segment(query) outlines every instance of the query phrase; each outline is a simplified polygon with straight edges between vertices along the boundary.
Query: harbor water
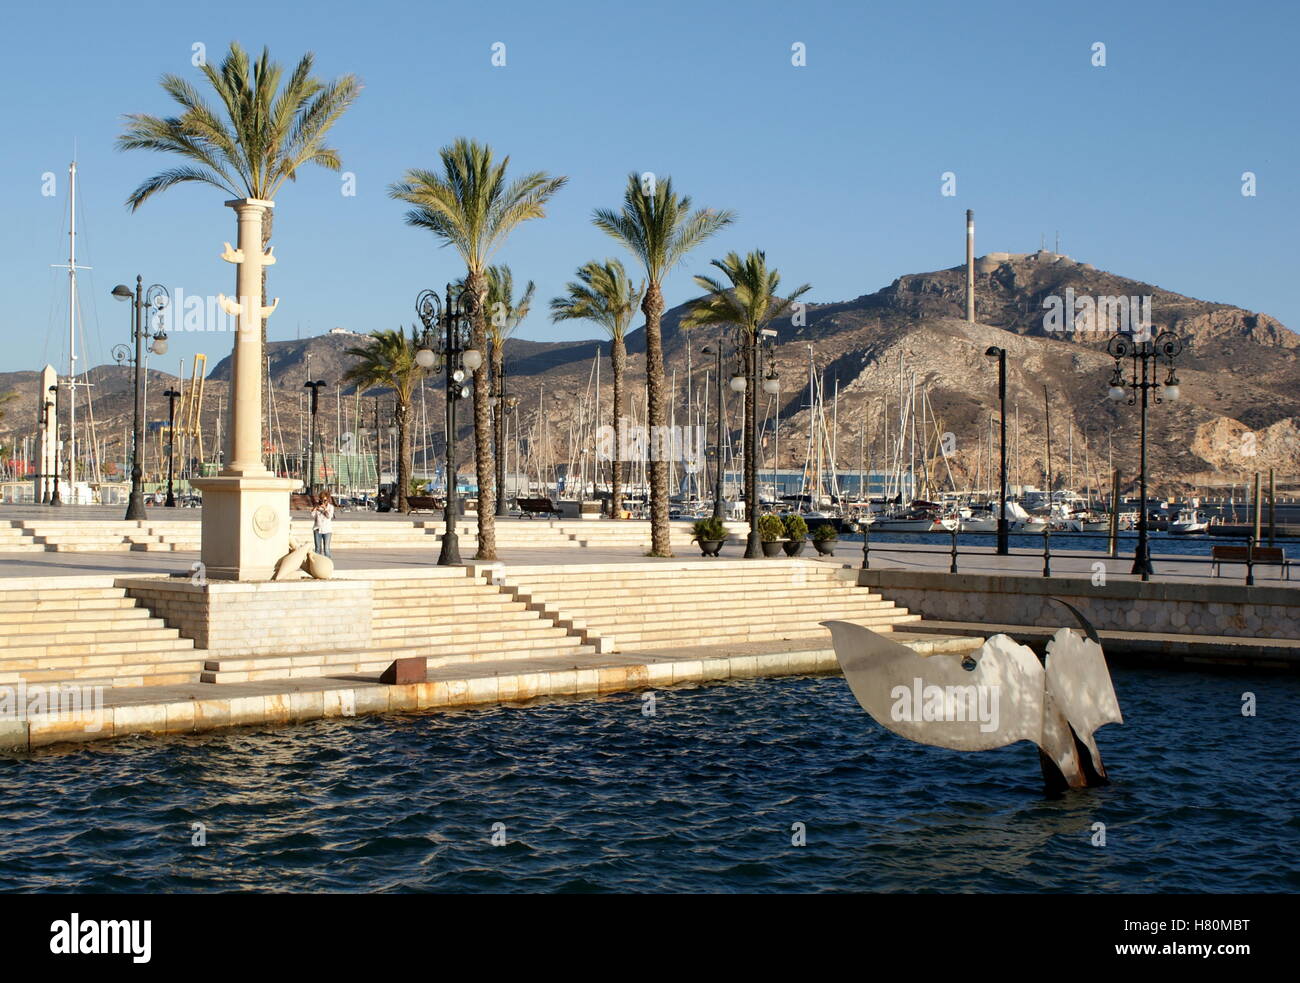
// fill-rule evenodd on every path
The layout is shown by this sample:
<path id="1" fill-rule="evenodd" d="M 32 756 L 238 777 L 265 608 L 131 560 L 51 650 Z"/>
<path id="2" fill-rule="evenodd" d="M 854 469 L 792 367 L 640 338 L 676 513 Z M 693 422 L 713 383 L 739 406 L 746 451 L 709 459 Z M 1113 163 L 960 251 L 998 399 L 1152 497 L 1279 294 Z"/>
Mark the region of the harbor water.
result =
<path id="1" fill-rule="evenodd" d="M 1300 817 L 1288 785 L 1300 748 L 1294 717 L 1300 685 L 1295 677 L 1118 669 L 1114 679 L 1126 722 L 1097 733 L 1113 784 L 1044 800 L 1036 750 L 1028 743 L 972 755 L 915 745 L 885 731 L 865 716 L 840 676 L 788 677 L 514 706 L 359 718 L 186 737 L 137 738 L 0 758 L 0 889 L 7 891 L 328 891 L 1185 892 L 1295 892 L 1300 890 Z M 1242 715 L 1244 694 L 1254 694 L 1256 713 Z"/>

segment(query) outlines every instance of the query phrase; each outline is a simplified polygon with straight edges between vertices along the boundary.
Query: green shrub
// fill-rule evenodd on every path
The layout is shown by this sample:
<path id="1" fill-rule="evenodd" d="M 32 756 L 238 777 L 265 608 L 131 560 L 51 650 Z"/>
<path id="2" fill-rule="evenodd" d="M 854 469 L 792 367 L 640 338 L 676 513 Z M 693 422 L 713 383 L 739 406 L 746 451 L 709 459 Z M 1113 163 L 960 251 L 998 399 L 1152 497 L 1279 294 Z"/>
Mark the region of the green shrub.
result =
<path id="1" fill-rule="evenodd" d="M 785 527 L 780 517 L 769 513 L 761 516 L 758 523 L 758 532 L 762 542 L 774 542 L 783 539 L 785 535 Z"/>
<path id="2" fill-rule="evenodd" d="M 794 513 L 783 516 L 783 525 L 786 539 L 797 541 L 802 541 L 807 537 L 808 529 L 806 522 L 801 515 Z"/>
<path id="3" fill-rule="evenodd" d="M 713 542 L 726 540 L 729 534 L 722 520 L 715 517 L 710 517 L 696 520 L 693 525 L 693 541 L 702 542 L 708 541 Z"/>
<path id="4" fill-rule="evenodd" d="M 812 532 L 812 540 L 815 542 L 825 542 L 837 540 L 838 536 L 837 532 L 832 524 L 826 523 L 822 523 L 814 528 Z"/>

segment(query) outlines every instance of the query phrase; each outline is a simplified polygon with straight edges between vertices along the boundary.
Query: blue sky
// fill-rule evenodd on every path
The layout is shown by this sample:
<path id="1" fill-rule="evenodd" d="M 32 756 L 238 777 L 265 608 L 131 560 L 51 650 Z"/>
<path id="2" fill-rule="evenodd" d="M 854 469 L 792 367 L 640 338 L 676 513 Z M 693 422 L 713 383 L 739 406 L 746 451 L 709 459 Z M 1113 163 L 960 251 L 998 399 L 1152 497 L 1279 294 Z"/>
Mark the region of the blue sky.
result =
<path id="1" fill-rule="evenodd" d="M 457 259 L 424 232 L 408 228 L 385 189 L 409 167 L 434 165 L 438 148 L 459 135 L 477 137 L 512 157 L 512 167 L 569 176 L 548 217 L 520 228 L 497 257 L 537 284 L 540 303 L 518 334 L 551 341 L 594 336 L 583 324 L 550 325 L 543 308 L 581 262 L 620 252 L 589 220 L 592 207 L 617 205 L 629 171 L 666 173 L 699 204 L 736 209 L 739 221 L 692 255 L 665 285 L 670 306 L 694 294 L 690 275 L 729 249 L 763 248 L 789 284 L 812 282 L 815 301 L 843 300 L 876 290 L 898 275 L 952 266 L 963 260 L 963 212 L 976 209 L 978 252 L 1036 250 L 1042 237 L 1078 259 L 1182 293 L 1265 311 L 1300 329 L 1296 281 L 1300 159 L 1294 63 L 1300 17 L 1293 4 L 1131 3 L 585 3 L 223 3 L 202 10 L 131 0 L 121 4 L 23 5 L 6 13 L 10 45 L 0 66 L 6 146 L 0 165 L 5 221 L 0 224 L 0 265 L 6 282 L 4 371 L 65 359 L 65 274 L 49 267 L 66 259 L 66 169 L 76 142 L 80 180 L 83 307 L 92 364 L 125 336 L 127 312 L 107 292 L 136 275 L 193 294 L 233 293 L 233 268 L 217 257 L 236 229 L 220 190 L 198 185 L 176 187 L 131 215 L 121 203 L 134 185 L 168 163 L 161 157 L 113 149 L 122 113 L 171 111 L 156 81 L 163 72 L 190 73 L 192 44 L 201 41 L 214 61 L 232 38 L 291 64 L 305 50 L 315 51 L 321 75 L 356 72 L 367 87 L 332 139 L 358 186 L 355 198 L 341 195 L 339 176 L 316 168 L 278 195 L 271 293 L 281 299 L 270 337 L 295 338 L 341 326 L 362 332 L 411 322 L 416 292 L 460 275 Z M 229 335 L 174 334 L 169 360 L 205 350 L 212 364 L 229 352 Z M 41 196 L 41 174 L 58 174 L 57 197 Z M 1241 195 L 1241 172 L 1257 174 L 1258 196 Z M 944 171 L 957 174 L 957 196 L 939 195 Z M 1106 43 L 1106 67 L 1090 65 L 1095 41 Z M 806 45 L 807 66 L 791 66 L 793 43 Z M 506 67 L 491 65 L 493 43 L 506 44 Z"/>

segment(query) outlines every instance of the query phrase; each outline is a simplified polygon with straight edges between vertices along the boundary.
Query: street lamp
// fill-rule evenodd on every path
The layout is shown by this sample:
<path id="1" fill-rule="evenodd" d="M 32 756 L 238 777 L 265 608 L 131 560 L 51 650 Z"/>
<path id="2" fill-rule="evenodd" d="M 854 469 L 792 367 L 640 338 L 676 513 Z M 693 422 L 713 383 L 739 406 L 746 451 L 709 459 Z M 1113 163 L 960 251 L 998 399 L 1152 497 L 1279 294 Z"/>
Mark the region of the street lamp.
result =
<path id="1" fill-rule="evenodd" d="M 141 276 L 137 276 L 135 291 L 123 284 L 116 285 L 111 292 L 115 299 L 132 302 L 131 337 L 135 345 L 134 358 L 126 345 L 113 346 L 112 354 L 119 365 L 126 361 L 134 361 L 134 405 L 133 450 L 131 474 L 132 487 L 126 516 L 126 520 L 144 520 L 146 516 L 143 493 L 144 415 L 144 379 L 143 375 L 147 312 L 153 315 L 157 328 L 152 338 L 149 351 L 162 356 L 167 350 L 167 335 L 162 329 L 162 319 L 169 302 L 169 294 L 165 287 L 155 284 L 144 290 Z"/>
<path id="2" fill-rule="evenodd" d="M 495 516 L 500 517 L 508 517 L 508 505 L 505 493 L 505 475 L 504 436 L 508 396 L 505 387 L 505 379 L 504 340 L 518 322 L 518 318 L 511 317 L 500 335 L 501 352 L 499 377 L 495 381 L 495 387 L 491 395 L 494 417 L 495 457 L 497 495 Z"/>
<path id="3" fill-rule="evenodd" d="M 49 480 L 52 476 L 44 472 L 44 467 L 48 465 L 51 455 L 47 453 L 42 455 L 41 468 L 41 485 L 42 495 L 40 504 L 49 505 L 51 501 L 51 492 Z M 48 436 L 50 432 L 50 414 L 56 407 L 55 402 L 46 397 L 43 401 L 43 408 L 42 433 Z M 57 463 L 57 433 L 54 442 L 53 455 Z M 57 427 L 57 415 L 55 419 Z"/>
<path id="4" fill-rule="evenodd" d="M 59 387 L 57 383 L 48 387 L 49 391 L 54 393 L 54 399 L 52 404 L 54 415 L 55 424 L 54 429 L 54 464 L 52 493 L 48 504 L 52 506 L 59 506 L 63 504 L 60 495 L 59 482 L 60 476 L 59 453 L 59 442 L 58 431 L 60 416 L 58 407 Z"/>
<path id="5" fill-rule="evenodd" d="M 997 555 L 1008 555 L 1009 551 L 1006 497 L 1008 480 L 1007 473 L 1006 406 L 1006 363 L 1007 353 L 1005 349 L 997 346 L 990 346 L 985 353 L 987 357 L 997 358 L 998 362 L 1000 419 L 1000 430 L 999 509 L 997 521 L 997 534 L 996 551 Z"/>
<path id="6" fill-rule="evenodd" d="M 180 391 L 170 388 L 164 391 L 163 396 L 168 399 L 169 422 L 168 431 L 168 475 L 166 507 L 174 508 L 176 504 L 173 485 L 174 477 L 175 436 L 174 428 L 175 418 L 175 401 L 181 397 Z"/>
<path id="7" fill-rule="evenodd" d="M 1115 361 L 1107 396 L 1116 403 L 1127 398 L 1127 405 L 1140 404 L 1140 456 L 1139 479 L 1141 506 L 1138 530 L 1138 543 L 1131 573 L 1141 575 L 1142 580 L 1148 581 L 1153 571 L 1150 555 L 1147 483 L 1147 414 L 1149 399 L 1162 403 L 1158 390 L 1164 387 L 1164 398 L 1174 402 L 1180 395 L 1180 384 L 1175 372 L 1174 361 L 1183 349 L 1182 339 L 1168 331 L 1163 331 L 1152 340 L 1148 329 L 1145 336 L 1126 337 L 1121 331 L 1112 336 L 1106 348 Z M 1165 359 L 1167 368 L 1166 378 L 1162 382 L 1157 379 L 1159 359 Z M 1122 362 L 1127 357 L 1131 362 L 1129 380 L 1125 380 Z"/>
<path id="8" fill-rule="evenodd" d="M 702 350 L 702 354 L 716 354 L 717 424 L 715 489 L 714 493 L 713 518 L 719 521 L 725 520 L 724 489 L 724 408 L 725 392 L 722 376 L 722 343 L 715 346 L 705 346 Z"/>
<path id="9" fill-rule="evenodd" d="M 311 390 L 310 405 L 308 443 L 308 465 L 306 487 L 306 492 L 314 503 L 314 494 L 315 464 L 314 458 L 315 434 L 319 390 L 328 384 L 324 381 L 306 381 L 302 386 Z"/>
<path id="10" fill-rule="evenodd" d="M 736 392 L 749 392 L 749 424 L 745 450 L 745 461 L 749 530 L 744 558 L 758 558 L 763 556 L 758 529 L 759 507 L 757 452 L 758 444 L 758 391 L 774 394 L 779 391 L 779 378 L 775 369 L 773 342 L 778 333 L 770 328 L 751 332 L 739 327 L 735 344 L 739 365 L 730 382 L 731 389 Z M 760 384 L 760 367 L 765 354 L 768 368 Z"/>
<path id="11" fill-rule="evenodd" d="M 468 346 L 471 330 L 469 292 L 464 287 L 453 295 L 452 285 L 447 284 L 445 304 L 436 291 L 425 289 L 416 299 L 416 311 L 425 329 L 416 356 L 417 365 L 429 371 L 446 370 L 446 467 L 447 484 L 444 514 L 445 528 L 438 565 L 460 565 L 461 561 L 455 524 L 459 511 L 456 454 L 456 403 L 470 395 L 468 376 L 482 365 L 482 353 Z"/>

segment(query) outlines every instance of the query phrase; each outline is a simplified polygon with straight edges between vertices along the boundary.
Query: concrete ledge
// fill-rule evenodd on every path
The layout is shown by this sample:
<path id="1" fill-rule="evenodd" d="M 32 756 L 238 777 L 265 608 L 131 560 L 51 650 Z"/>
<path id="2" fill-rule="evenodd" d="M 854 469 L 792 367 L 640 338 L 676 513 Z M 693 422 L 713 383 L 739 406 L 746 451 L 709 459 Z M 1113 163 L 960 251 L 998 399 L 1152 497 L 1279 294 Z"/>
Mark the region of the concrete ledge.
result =
<path id="1" fill-rule="evenodd" d="M 594 655 L 566 658 L 527 659 L 464 664 L 431 670 L 424 681 L 398 685 L 379 684 L 376 675 L 286 680 L 213 686 L 200 684 L 107 691 L 101 714 L 90 711 L 0 720 L 0 750 L 27 750 L 41 746 L 144 734 L 198 733 L 240 726 L 259 726 L 382 713 L 519 702 L 546 697 L 596 695 L 655 687 L 733 679 L 839 672 L 834 650 L 819 643 L 753 643 L 731 652 L 708 646 L 669 654 L 643 653 L 611 658 Z M 980 644 L 980 639 L 943 640 L 941 636 L 898 635 L 908 644 L 958 650 Z"/>
<path id="2" fill-rule="evenodd" d="M 888 599 L 929 621 L 936 621 L 1058 627 L 1073 621 L 1067 611 L 1048 600 L 1054 595 L 1076 606 L 1100 630 L 1278 639 L 1300 639 L 1300 591 L 1291 588 L 1206 582 L 1141 581 L 1109 578 L 1098 584 L 1085 577 L 1039 577 L 886 569 L 857 570 L 857 584 L 877 589 Z"/>

